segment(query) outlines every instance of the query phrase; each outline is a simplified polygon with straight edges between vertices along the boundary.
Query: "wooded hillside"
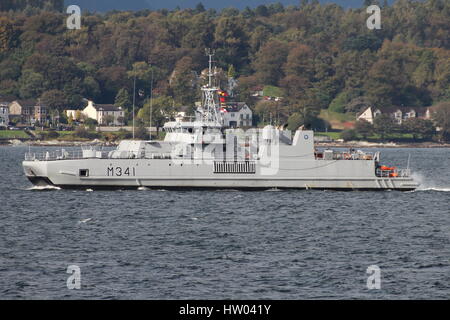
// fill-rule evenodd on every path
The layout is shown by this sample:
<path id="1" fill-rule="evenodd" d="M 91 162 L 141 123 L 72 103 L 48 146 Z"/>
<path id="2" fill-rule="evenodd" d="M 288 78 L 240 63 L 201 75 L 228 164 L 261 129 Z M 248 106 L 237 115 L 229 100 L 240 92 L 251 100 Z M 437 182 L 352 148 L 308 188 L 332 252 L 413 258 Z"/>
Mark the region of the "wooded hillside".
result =
<path id="1" fill-rule="evenodd" d="M 207 65 L 204 48 L 215 48 L 217 65 L 227 74 L 238 79 L 237 99 L 247 101 L 253 108 L 255 103 L 251 95 L 254 89 L 268 85 L 276 87 L 283 93 L 284 99 L 278 116 L 284 121 L 294 114 L 305 121 L 327 108 L 339 112 L 356 112 L 368 104 L 379 107 L 394 106 L 428 106 L 450 99 L 450 0 L 429 0 L 422 2 L 407 0 L 399 0 L 392 6 L 382 5 L 382 30 L 369 30 L 366 25 L 367 17 L 366 8 L 345 10 L 334 4 L 322 5 L 315 1 L 302 0 L 298 7 L 284 7 L 278 4 L 240 11 L 231 8 L 218 12 L 206 9 L 200 4 L 194 9 L 167 11 L 112 12 L 105 14 L 83 14 L 81 30 L 67 30 L 66 24 L 67 15 L 53 10 L 61 5 L 61 1 L 39 1 L 46 10 L 26 9 L 28 1 L 11 0 L 2 2 L 2 9 L 7 10 L 11 4 L 20 5 L 21 10 L 0 12 L 0 95 L 12 95 L 22 98 L 40 98 L 55 109 L 74 108 L 81 105 L 83 96 L 99 103 L 119 103 L 128 108 L 132 100 L 133 76 L 137 75 L 137 103 L 142 106 L 149 94 L 152 69 L 155 82 L 155 95 L 163 100 L 173 97 L 175 106 L 193 104 L 198 98 L 195 78 Z"/>

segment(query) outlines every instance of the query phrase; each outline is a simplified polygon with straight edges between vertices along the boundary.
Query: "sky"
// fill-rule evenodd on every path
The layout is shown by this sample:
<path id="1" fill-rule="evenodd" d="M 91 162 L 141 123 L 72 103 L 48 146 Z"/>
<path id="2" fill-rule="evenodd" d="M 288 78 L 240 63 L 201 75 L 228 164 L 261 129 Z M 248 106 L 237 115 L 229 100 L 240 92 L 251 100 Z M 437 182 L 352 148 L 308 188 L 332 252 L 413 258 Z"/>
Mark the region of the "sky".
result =
<path id="1" fill-rule="evenodd" d="M 261 4 L 268 4 L 278 2 L 280 2 L 286 6 L 289 5 L 298 5 L 301 0 L 65 0 L 66 6 L 71 5 L 79 5 L 82 10 L 104 12 L 110 10 L 130 10 L 151 9 L 155 10 L 164 8 L 169 9 L 173 9 L 178 6 L 181 8 L 194 8 L 200 1 L 207 8 L 221 9 L 227 7 L 234 7 L 240 9 L 242 9 L 248 6 L 253 8 Z M 331 2 L 336 3 L 344 7 L 361 7 L 364 1 L 362 0 L 319 0 L 323 3 Z"/>

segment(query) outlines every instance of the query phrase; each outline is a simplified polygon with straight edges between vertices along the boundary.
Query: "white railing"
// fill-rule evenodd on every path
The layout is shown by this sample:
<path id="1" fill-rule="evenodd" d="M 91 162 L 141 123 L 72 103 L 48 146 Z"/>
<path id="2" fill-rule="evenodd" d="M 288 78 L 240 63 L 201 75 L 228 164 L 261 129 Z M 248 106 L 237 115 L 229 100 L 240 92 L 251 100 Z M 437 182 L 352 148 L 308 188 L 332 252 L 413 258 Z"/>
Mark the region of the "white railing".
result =
<path id="1" fill-rule="evenodd" d="M 334 159 L 332 160 L 372 160 L 376 159 L 377 155 L 377 153 L 362 153 L 356 152 L 358 153 L 351 153 L 341 152 L 339 153 L 335 153 L 333 157 Z"/>
<path id="2" fill-rule="evenodd" d="M 50 161 L 63 160 L 68 159 L 66 160 L 79 159 L 83 159 L 83 154 L 82 150 L 73 151 L 59 150 L 57 151 L 50 151 L 37 153 L 29 152 L 25 154 L 25 160 L 28 161 Z"/>
<path id="3" fill-rule="evenodd" d="M 378 160 L 379 158 L 379 152 L 374 153 L 366 152 L 347 152 L 333 151 L 329 151 L 325 150 L 324 152 L 317 152 L 315 153 L 316 159 L 335 160 Z"/>
<path id="4" fill-rule="evenodd" d="M 399 178 L 410 177 L 411 175 L 411 170 L 409 169 L 403 169 L 385 170 L 377 169 L 376 174 L 378 177 L 395 178 Z"/>
<path id="5" fill-rule="evenodd" d="M 95 158 L 100 159 L 135 159 L 136 157 L 134 153 L 130 152 L 123 152 L 116 155 L 110 156 L 110 151 L 98 151 L 86 153 L 88 152 L 81 150 L 72 151 L 62 150 L 42 152 L 37 153 L 29 152 L 25 154 L 25 161 L 47 161 L 70 160 L 75 160 Z M 148 154 L 142 154 L 140 158 L 153 159 L 171 159 L 173 154 L 167 153 L 154 153 Z"/>
<path id="6" fill-rule="evenodd" d="M 95 158 L 108 158 L 109 151 L 101 150 L 103 151 L 93 150 L 69 150 L 61 149 L 63 150 L 58 150 L 42 152 L 29 152 L 25 154 L 25 161 L 46 161 L 69 160 L 73 160 Z"/>
<path id="7" fill-rule="evenodd" d="M 172 159 L 172 154 L 170 153 L 152 153 L 150 154 L 146 154 L 145 157 L 147 159 Z"/>

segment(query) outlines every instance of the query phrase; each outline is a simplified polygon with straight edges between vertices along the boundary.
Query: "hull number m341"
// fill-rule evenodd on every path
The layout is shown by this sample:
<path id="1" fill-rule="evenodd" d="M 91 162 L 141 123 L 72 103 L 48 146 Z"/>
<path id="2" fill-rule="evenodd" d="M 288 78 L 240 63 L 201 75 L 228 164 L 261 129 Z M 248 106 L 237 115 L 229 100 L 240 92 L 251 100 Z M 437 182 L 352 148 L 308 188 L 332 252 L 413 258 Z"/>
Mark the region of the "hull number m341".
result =
<path id="1" fill-rule="evenodd" d="M 136 176 L 136 169 L 133 167 L 111 167 L 111 166 L 107 168 L 107 176 L 118 176 L 116 177 L 126 176 L 130 177 L 131 176 Z"/>

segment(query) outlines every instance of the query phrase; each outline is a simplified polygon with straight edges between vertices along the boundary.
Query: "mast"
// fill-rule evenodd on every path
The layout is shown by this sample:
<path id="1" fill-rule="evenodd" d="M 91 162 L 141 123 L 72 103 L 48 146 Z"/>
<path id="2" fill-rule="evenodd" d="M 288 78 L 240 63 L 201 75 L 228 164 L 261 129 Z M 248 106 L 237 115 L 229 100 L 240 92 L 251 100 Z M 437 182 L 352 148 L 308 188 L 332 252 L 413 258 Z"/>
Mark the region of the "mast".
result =
<path id="1" fill-rule="evenodd" d="M 213 75 L 212 68 L 212 58 L 214 54 L 215 53 L 212 53 L 210 49 L 207 52 L 207 53 L 209 57 L 209 64 L 208 75 L 209 83 L 209 87 L 212 87 L 212 78 L 214 74 Z"/>
<path id="2" fill-rule="evenodd" d="M 221 125 L 221 119 L 219 115 L 217 100 L 217 91 L 220 89 L 214 86 L 213 87 L 212 79 L 214 75 L 212 66 L 213 64 L 213 60 L 214 52 L 207 48 L 206 53 L 209 57 L 208 81 L 208 85 L 203 86 L 201 89 L 203 93 L 203 104 L 198 110 L 200 114 L 202 122 L 215 125 Z"/>
<path id="3" fill-rule="evenodd" d="M 153 105 L 153 84 L 154 78 L 153 67 L 150 63 L 151 71 L 151 83 L 150 100 L 150 110 L 149 131 L 149 137 L 151 141 L 152 139 L 152 129 Z"/>
<path id="4" fill-rule="evenodd" d="M 136 75 L 134 75 L 133 88 L 133 108 L 132 112 L 133 112 L 132 135 L 134 141 L 135 138 L 135 109 L 136 91 Z"/>

